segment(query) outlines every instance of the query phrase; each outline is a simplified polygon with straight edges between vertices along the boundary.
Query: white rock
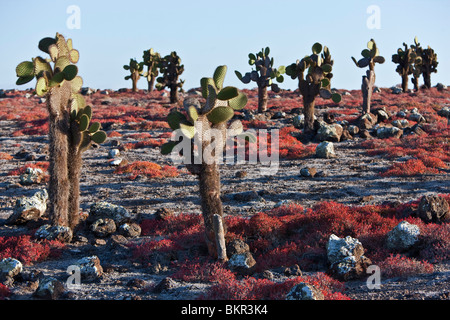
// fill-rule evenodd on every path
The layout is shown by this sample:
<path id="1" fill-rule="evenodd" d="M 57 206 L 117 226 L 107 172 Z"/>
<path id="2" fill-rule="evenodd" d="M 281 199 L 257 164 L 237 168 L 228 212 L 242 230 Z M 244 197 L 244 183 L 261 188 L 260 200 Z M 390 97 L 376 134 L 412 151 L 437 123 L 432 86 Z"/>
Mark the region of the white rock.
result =
<path id="1" fill-rule="evenodd" d="M 334 146 L 332 142 L 324 141 L 317 145 L 315 152 L 316 156 L 320 158 L 332 158 L 336 157 L 335 151 L 334 150 Z"/>
<path id="2" fill-rule="evenodd" d="M 36 220 L 42 216 L 45 212 L 47 207 L 46 202 L 48 198 L 47 190 L 43 189 L 38 191 L 31 197 L 24 197 L 17 200 L 16 201 L 13 213 L 8 219 L 7 222 L 9 224 L 19 224 L 27 222 L 31 220 Z"/>
<path id="3" fill-rule="evenodd" d="M 387 234 L 386 241 L 386 246 L 391 249 L 402 251 L 407 250 L 414 246 L 417 242 L 420 234 L 420 230 L 418 226 L 410 223 L 406 221 L 402 221 Z"/>
<path id="4" fill-rule="evenodd" d="M 5 258 L 0 261 L 0 275 L 5 275 L 10 277 L 14 277 L 21 273 L 23 269 L 22 263 L 18 260 L 10 257 L 6 258 Z"/>
<path id="5" fill-rule="evenodd" d="M 103 269 L 101 265 L 100 266 L 100 261 L 98 257 L 94 255 L 94 256 L 85 257 L 77 261 L 76 266 L 80 267 L 80 271 L 81 279 L 87 281 L 94 281 L 100 278 L 103 274 Z"/>
<path id="6" fill-rule="evenodd" d="M 120 150 L 118 149 L 111 149 L 108 154 L 108 157 L 111 159 L 115 158 L 120 155 Z"/>
<path id="7" fill-rule="evenodd" d="M 296 285 L 295 285 L 286 296 L 286 300 L 324 300 L 324 297 L 322 293 L 316 288 L 312 285 L 311 285 L 304 283 L 300 283 Z"/>

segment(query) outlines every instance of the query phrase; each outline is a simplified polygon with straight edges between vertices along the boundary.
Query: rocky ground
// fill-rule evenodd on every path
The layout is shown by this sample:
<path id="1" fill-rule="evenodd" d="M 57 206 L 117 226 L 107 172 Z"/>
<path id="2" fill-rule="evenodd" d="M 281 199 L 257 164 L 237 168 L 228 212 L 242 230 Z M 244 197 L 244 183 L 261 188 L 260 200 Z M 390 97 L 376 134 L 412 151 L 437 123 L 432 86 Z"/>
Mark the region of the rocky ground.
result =
<path id="1" fill-rule="evenodd" d="M 449 172 L 437 175 L 421 175 L 410 177 L 382 177 L 378 174 L 391 165 L 393 160 L 370 156 L 360 146 L 361 138 L 335 143 L 336 158 L 320 159 L 313 156 L 296 160 L 281 160 L 276 174 L 267 176 L 261 174 L 258 165 L 224 165 L 221 169 L 222 196 L 225 214 L 248 216 L 261 211 L 271 209 L 283 200 L 296 202 L 307 208 L 321 201 L 331 200 L 350 205 L 380 204 L 387 201 L 403 203 L 417 199 L 423 196 L 450 193 Z M 68 277 L 66 269 L 80 258 L 97 255 L 105 272 L 101 280 L 91 283 L 82 283 L 80 287 L 65 290 L 61 298 L 72 299 L 194 299 L 203 294 L 209 285 L 204 283 L 191 283 L 175 281 L 169 285 L 170 289 L 158 293 L 152 289 L 168 275 L 163 272 L 155 274 L 127 258 L 130 253 L 128 247 L 116 238 L 97 240 L 87 234 L 80 234 L 73 243 L 67 245 L 59 258 L 36 263 L 24 268 L 23 281 L 16 281 L 11 290 L 14 294 L 11 299 L 31 299 L 36 287 L 34 280 L 40 272 L 47 276 L 53 276 L 64 283 Z M 115 168 L 110 166 L 108 154 L 118 143 L 122 145 L 128 141 L 127 135 L 137 131 L 124 125 L 114 128 L 123 136 L 111 138 L 104 144 L 85 152 L 81 182 L 81 210 L 88 213 L 91 205 L 102 200 L 125 207 L 136 221 L 152 217 L 159 208 L 171 208 L 177 213 L 200 214 L 197 179 L 180 166 L 181 174 L 177 177 L 166 179 L 148 179 L 143 176 L 131 181 L 125 175 L 113 174 Z M 368 289 L 365 280 L 346 282 L 346 295 L 356 300 L 450 299 L 450 261 L 445 261 L 435 265 L 434 273 L 403 278 L 381 279 L 381 289 Z M 10 176 L 6 174 L 30 161 L 15 158 L 11 160 L 0 160 L 0 236 L 18 235 L 30 232 L 30 226 L 6 225 L 6 221 L 11 214 L 16 200 L 22 196 L 30 196 L 38 189 L 45 188 L 45 183 L 26 186 L 20 184 L 18 176 Z M 0 123 L 0 139 L 1 151 L 14 156 L 23 150 L 35 154 L 35 159 L 46 159 L 47 136 L 14 136 L 10 134 L 18 129 L 18 122 L 3 119 Z M 122 151 L 120 157 L 131 163 L 138 160 L 171 165 L 169 159 L 161 156 L 158 148 L 145 148 Z M 313 166 L 322 175 L 312 178 L 301 177 L 300 169 Z M 280 127 L 291 122 L 291 115 L 273 122 L 274 126 Z M 142 243 L 147 238 L 142 236 L 125 240 L 129 243 Z M 287 276 L 274 270 L 274 280 L 283 281 Z M 147 132 L 157 135 L 165 129 L 155 129 Z M 246 176 L 237 178 L 236 173 L 246 171 Z"/>

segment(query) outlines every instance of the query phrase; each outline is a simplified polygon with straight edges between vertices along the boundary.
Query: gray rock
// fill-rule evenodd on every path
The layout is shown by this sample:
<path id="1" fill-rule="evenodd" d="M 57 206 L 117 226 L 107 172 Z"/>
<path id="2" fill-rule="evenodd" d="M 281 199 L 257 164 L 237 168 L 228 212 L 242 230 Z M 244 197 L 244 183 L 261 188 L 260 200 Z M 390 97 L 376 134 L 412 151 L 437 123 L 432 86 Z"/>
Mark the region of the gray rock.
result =
<path id="1" fill-rule="evenodd" d="M 75 265 L 79 267 L 80 269 L 81 280 L 90 282 L 99 280 L 102 277 L 103 273 L 103 269 L 100 263 L 100 261 L 98 257 L 94 255 L 94 256 L 85 257 L 77 261 Z"/>
<path id="2" fill-rule="evenodd" d="M 120 150 L 118 149 L 111 149 L 108 154 L 108 157 L 111 159 L 113 159 L 120 155 Z"/>
<path id="3" fill-rule="evenodd" d="M 335 151 L 334 150 L 334 146 L 332 142 L 330 142 L 324 141 L 317 145 L 315 152 L 316 156 L 319 158 L 332 158 L 336 157 Z"/>
<path id="4" fill-rule="evenodd" d="M 392 123 L 392 125 L 400 129 L 401 129 L 405 128 L 409 126 L 409 121 L 405 119 L 400 119 L 402 120 L 394 120 Z"/>
<path id="5" fill-rule="evenodd" d="M 438 115 L 442 117 L 449 118 L 450 116 L 450 111 L 449 107 L 443 107 L 442 109 L 438 111 Z"/>
<path id="6" fill-rule="evenodd" d="M 52 277 L 46 277 L 48 278 L 44 278 L 39 281 L 39 285 L 33 295 L 35 297 L 47 300 L 56 300 L 60 298 L 61 296 L 65 291 L 64 285 L 59 281 L 56 279 Z"/>
<path id="7" fill-rule="evenodd" d="M 227 244 L 227 248 L 226 248 L 228 257 L 231 257 L 236 254 L 243 254 L 250 251 L 249 245 L 242 240 L 238 239 L 236 239 Z"/>
<path id="8" fill-rule="evenodd" d="M 141 233 L 141 227 L 136 223 L 123 223 L 119 228 L 119 233 L 126 237 L 139 237 Z"/>
<path id="9" fill-rule="evenodd" d="M 324 300 L 324 297 L 322 293 L 316 288 L 312 285 L 304 283 L 299 283 L 292 288 L 286 296 L 286 300 Z"/>
<path id="10" fill-rule="evenodd" d="M 109 163 L 110 166 L 120 166 L 122 163 L 123 159 L 121 158 L 116 158 L 118 159 L 114 159 L 111 161 Z"/>
<path id="11" fill-rule="evenodd" d="M 47 207 L 46 203 L 48 196 L 46 189 L 44 189 L 36 192 L 33 196 L 29 197 L 23 197 L 17 200 L 16 201 L 13 213 L 6 221 L 7 224 L 22 224 L 32 220 L 36 220 L 40 218 L 45 212 Z"/>
<path id="12" fill-rule="evenodd" d="M 391 90 L 392 93 L 395 94 L 400 94 L 404 91 L 400 88 L 398 87 L 392 87 Z"/>
<path id="13" fill-rule="evenodd" d="M 34 168 L 28 167 L 25 172 L 20 177 L 20 184 L 25 185 L 40 184 L 44 177 L 44 175 L 43 171 L 39 168 Z"/>
<path id="14" fill-rule="evenodd" d="M 299 115 L 297 115 L 293 117 L 293 126 L 298 129 L 302 129 L 304 126 L 305 118 L 303 114 Z"/>
<path id="15" fill-rule="evenodd" d="M 93 222 L 98 219 L 110 218 L 118 225 L 128 221 L 131 217 L 130 213 L 122 206 L 112 204 L 108 202 L 102 201 L 91 205 L 90 209 L 90 213 L 88 218 L 88 222 Z"/>
<path id="16" fill-rule="evenodd" d="M 395 137 L 396 138 L 400 138 L 403 134 L 403 130 L 402 130 L 397 127 L 379 127 L 376 132 L 378 138 L 382 139 L 387 138 Z"/>
<path id="17" fill-rule="evenodd" d="M 300 175 L 303 177 L 312 178 L 317 174 L 317 172 L 316 168 L 302 168 L 300 171 Z"/>
<path id="18" fill-rule="evenodd" d="M 337 124 L 322 124 L 318 130 L 317 133 L 316 138 L 320 141 L 324 141 L 339 142 L 341 138 L 343 132 L 343 128 L 341 125 Z"/>
<path id="19" fill-rule="evenodd" d="M 104 238 L 112 234 L 116 231 L 116 226 L 115 221 L 109 218 L 103 218 L 105 219 L 100 218 L 93 222 L 91 226 L 91 230 L 94 234 L 97 237 Z"/>
<path id="20" fill-rule="evenodd" d="M 10 277 L 12 278 L 18 275 L 23 271 L 23 267 L 21 262 L 19 260 L 9 257 L 5 258 L 0 261 L 0 278 L 3 277 Z"/>
<path id="21" fill-rule="evenodd" d="M 347 129 L 350 134 L 352 135 L 356 135 L 359 131 L 359 127 L 355 125 L 349 125 Z"/>
<path id="22" fill-rule="evenodd" d="M 332 233 L 327 244 L 327 255 L 331 273 L 335 275 L 338 279 L 347 280 L 359 278 L 364 275 L 368 265 L 370 265 L 371 261 L 363 255 L 365 250 L 359 240 L 348 236 L 344 238 L 340 238 L 333 234 Z"/>
<path id="23" fill-rule="evenodd" d="M 61 226 L 52 226 L 48 224 L 42 226 L 36 231 L 35 236 L 35 237 L 39 239 L 54 240 L 58 240 L 64 242 L 70 242 L 72 239 L 73 235 L 72 231 L 69 227 Z"/>
<path id="24" fill-rule="evenodd" d="M 408 116 L 408 118 L 409 120 L 419 122 L 417 123 L 426 122 L 426 120 L 420 113 L 414 112 L 412 113 Z"/>
<path id="25" fill-rule="evenodd" d="M 441 83 L 437 83 L 436 87 L 438 90 L 439 91 L 446 90 L 447 88 L 447 86 Z"/>
<path id="26" fill-rule="evenodd" d="M 409 249 L 414 246 L 417 242 L 420 234 L 420 230 L 417 225 L 411 224 L 406 221 L 402 221 L 387 234 L 386 241 L 386 246 L 390 249 L 392 249 L 400 251 L 404 251 Z"/>
<path id="27" fill-rule="evenodd" d="M 246 253 L 236 254 L 232 255 L 228 262 L 228 267 L 233 271 L 241 275 L 249 275 L 253 273 L 255 268 L 256 262 L 250 252 L 244 252 Z"/>
<path id="28" fill-rule="evenodd" d="M 450 220 L 450 206 L 446 199 L 442 197 L 438 196 L 423 196 L 419 204 L 418 211 L 418 215 L 424 222 L 429 223 L 429 222 L 438 223 L 448 221 Z"/>
<path id="29" fill-rule="evenodd" d="M 381 93 L 381 89 L 378 87 L 374 87 L 373 89 L 373 93 Z"/>

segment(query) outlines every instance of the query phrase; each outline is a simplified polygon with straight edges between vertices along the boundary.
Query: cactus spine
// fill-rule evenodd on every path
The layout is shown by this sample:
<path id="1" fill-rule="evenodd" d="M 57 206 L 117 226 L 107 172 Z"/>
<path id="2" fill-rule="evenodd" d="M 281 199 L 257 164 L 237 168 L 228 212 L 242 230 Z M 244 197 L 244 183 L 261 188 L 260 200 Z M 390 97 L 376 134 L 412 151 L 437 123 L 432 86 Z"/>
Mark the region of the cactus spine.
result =
<path id="1" fill-rule="evenodd" d="M 124 65 L 123 68 L 130 71 L 130 75 L 126 76 L 125 75 L 125 80 L 127 80 L 131 79 L 132 81 L 132 91 L 134 92 L 138 92 L 137 83 L 141 76 L 143 71 L 143 62 L 139 63 L 134 59 L 130 59 L 129 65 Z"/>
<path id="2" fill-rule="evenodd" d="M 46 97 L 49 119 L 50 163 L 49 170 L 50 174 L 49 189 L 49 214 L 53 225 L 69 227 L 73 230 L 79 222 L 79 184 L 81 169 L 81 153 L 89 148 L 92 142 L 101 143 L 106 140 L 106 133 L 100 130 L 101 124 L 96 122 L 89 125 L 92 114 L 92 108 L 86 105 L 83 97 L 79 92 L 82 86 L 82 78 L 78 75 L 78 69 L 75 65 L 79 58 L 79 52 L 73 48 L 71 39 L 66 40 L 62 35 L 57 33 L 55 38 L 44 38 L 39 43 L 39 49 L 50 55 L 50 59 L 44 59 L 40 57 L 21 63 L 16 67 L 17 81 L 18 85 L 31 81 L 36 77 L 36 84 L 35 91 L 37 95 Z"/>
<path id="3" fill-rule="evenodd" d="M 270 49 L 271 48 L 267 47 L 256 54 L 250 53 L 248 62 L 251 66 L 255 65 L 255 70 L 248 72 L 243 76 L 239 71 L 234 71 L 240 81 L 247 85 L 251 81 L 256 81 L 258 88 L 258 113 L 265 112 L 267 109 L 268 96 L 267 89 L 270 86 L 272 90 L 277 93 L 280 91 L 279 86 L 272 81 L 274 79 L 281 84 L 285 78 L 281 75 L 285 73 L 285 67 L 281 65 L 278 69 L 274 67 L 274 59 L 269 57 Z"/>
<path id="4" fill-rule="evenodd" d="M 149 93 L 153 91 L 153 89 L 156 77 L 159 75 L 158 69 L 158 65 L 160 58 L 160 54 L 156 52 L 151 48 L 152 49 L 146 50 L 143 53 L 143 63 L 146 67 L 147 65 L 147 70 L 144 74 L 144 75 L 147 79 L 148 85 L 148 91 Z"/>
<path id="5" fill-rule="evenodd" d="M 286 74 L 291 76 L 292 79 L 298 79 L 298 86 L 303 98 L 305 122 L 305 133 L 314 133 L 314 118 L 315 98 L 319 95 L 325 99 L 332 99 L 335 103 L 339 103 L 341 100 L 341 95 L 337 93 L 332 93 L 330 89 L 331 85 L 330 81 L 333 76 L 332 72 L 333 61 L 330 54 L 329 49 L 325 46 L 322 53 L 322 45 L 319 43 L 315 43 L 312 47 L 312 55 L 305 57 L 286 67 Z"/>
<path id="6" fill-rule="evenodd" d="M 247 96 L 234 87 L 223 87 L 227 66 L 220 66 L 215 70 L 213 78 L 201 78 L 202 95 L 207 101 L 202 107 L 196 98 L 188 98 L 183 101 L 185 113 L 174 110 L 169 114 L 167 120 L 170 127 L 174 130 L 182 129 L 183 139 L 188 139 L 192 147 L 189 155 L 183 151 L 183 155 L 188 171 L 198 176 L 202 213 L 204 218 L 206 242 L 210 255 L 222 261 L 227 260 L 226 252 L 223 238 L 226 232 L 226 227 L 222 221 L 223 209 L 220 197 L 220 175 L 216 157 L 221 156 L 223 152 L 226 139 L 231 136 L 239 135 L 243 129 L 242 124 L 238 119 L 232 122 L 227 129 L 227 124 L 234 115 L 234 110 L 240 110 L 247 104 Z M 211 155 L 212 159 L 207 159 L 202 155 L 201 161 L 194 161 L 195 156 L 193 147 L 195 143 L 199 150 L 206 150 L 213 142 L 215 146 Z M 162 154 L 170 154 L 179 142 L 169 141 L 161 147 Z M 217 230 L 222 225 L 225 230 Z"/>
<path id="7" fill-rule="evenodd" d="M 371 99 L 375 82 L 375 70 L 374 72 L 375 63 L 381 64 L 385 62 L 385 58 L 379 55 L 379 50 L 376 45 L 375 41 L 372 38 L 367 45 L 367 49 L 362 50 L 361 55 L 362 53 L 363 58 L 358 61 L 353 57 L 352 58 L 357 67 L 362 68 L 369 66 L 369 70 L 366 71 L 366 75 L 363 76 L 361 89 L 362 89 L 363 98 L 363 102 L 362 111 L 363 114 L 370 113 L 371 103 Z"/>
<path id="8" fill-rule="evenodd" d="M 181 64 L 181 59 L 174 50 L 171 54 L 161 58 L 158 67 L 160 71 L 161 76 L 156 79 L 157 82 L 156 87 L 158 90 L 162 90 L 167 86 L 170 90 L 170 103 L 177 103 L 179 98 L 178 97 L 178 90 L 182 91 L 182 87 L 185 81 L 179 81 L 179 77 L 184 71 L 184 65 Z"/>

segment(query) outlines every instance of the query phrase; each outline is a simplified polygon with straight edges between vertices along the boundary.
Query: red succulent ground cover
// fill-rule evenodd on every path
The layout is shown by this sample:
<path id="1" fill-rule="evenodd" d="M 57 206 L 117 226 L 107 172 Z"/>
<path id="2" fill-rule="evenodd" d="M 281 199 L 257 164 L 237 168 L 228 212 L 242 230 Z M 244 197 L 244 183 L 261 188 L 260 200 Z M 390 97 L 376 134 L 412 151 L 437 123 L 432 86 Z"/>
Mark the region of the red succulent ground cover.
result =
<path id="1" fill-rule="evenodd" d="M 40 169 L 45 173 L 47 172 L 49 166 L 49 162 L 47 161 L 41 161 L 43 162 L 29 163 L 28 163 L 21 167 L 10 171 L 9 173 L 8 171 L 8 175 L 13 176 L 17 176 L 22 174 L 25 173 L 25 172 L 27 168 Z"/>
<path id="2" fill-rule="evenodd" d="M 227 227 L 226 240 L 241 239 L 248 243 L 256 262 L 256 271 L 261 272 L 268 269 L 298 265 L 305 271 L 320 271 L 326 261 L 326 244 L 330 235 L 335 234 L 340 237 L 351 236 L 360 240 L 366 250 L 365 255 L 381 268 L 384 277 L 406 276 L 421 273 L 433 273 L 433 264 L 450 258 L 450 223 L 434 224 L 426 224 L 412 214 L 418 208 L 419 199 L 410 203 L 400 204 L 391 203 L 379 205 L 349 206 L 334 202 L 322 202 L 307 210 L 297 204 L 286 205 L 264 212 L 257 213 L 250 218 L 227 216 L 225 220 Z M 198 256 L 188 261 L 173 261 L 176 271 L 171 277 L 181 280 L 214 283 L 202 298 L 209 299 L 283 299 L 289 290 L 300 281 L 310 283 L 320 288 L 326 299 L 347 299 L 343 290 L 343 284 L 320 272 L 313 277 L 302 276 L 280 283 L 265 279 L 257 279 L 250 277 L 240 279 L 223 265 L 209 260 L 206 256 Z M 143 220 L 141 224 L 143 235 L 151 236 L 155 239 L 134 248 L 134 258 L 144 263 L 150 263 L 149 257 L 156 252 L 170 252 L 174 257 L 179 250 L 188 250 L 193 246 L 204 245 L 203 236 L 203 225 L 201 216 L 185 214 L 181 214 L 164 220 Z M 387 249 L 384 244 L 387 233 L 402 220 L 418 225 L 421 231 L 419 249 L 413 256 Z M 441 196 L 450 201 L 450 194 Z"/>
<path id="3" fill-rule="evenodd" d="M 166 165 L 162 166 L 158 164 L 152 162 L 146 161 L 135 161 L 135 162 L 121 166 L 117 167 L 114 172 L 116 174 L 128 174 L 128 178 L 132 180 L 136 179 L 139 176 L 144 176 L 148 178 L 160 178 L 175 177 L 179 175 L 178 171 L 175 167 Z"/>
<path id="4" fill-rule="evenodd" d="M 11 257 L 19 260 L 22 264 L 26 265 L 52 258 L 58 257 L 61 251 L 64 247 L 64 244 L 58 241 L 43 240 L 37 241 L 33 239 L 31 235 L 21 235 L 19 236 L 0 237 L 0 259 Z"/>

